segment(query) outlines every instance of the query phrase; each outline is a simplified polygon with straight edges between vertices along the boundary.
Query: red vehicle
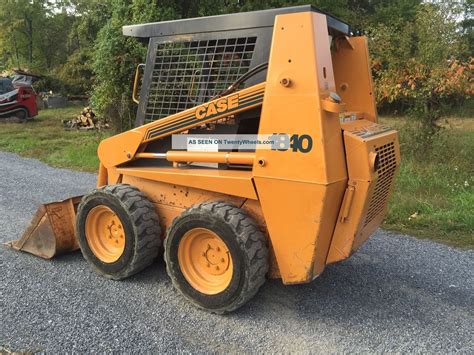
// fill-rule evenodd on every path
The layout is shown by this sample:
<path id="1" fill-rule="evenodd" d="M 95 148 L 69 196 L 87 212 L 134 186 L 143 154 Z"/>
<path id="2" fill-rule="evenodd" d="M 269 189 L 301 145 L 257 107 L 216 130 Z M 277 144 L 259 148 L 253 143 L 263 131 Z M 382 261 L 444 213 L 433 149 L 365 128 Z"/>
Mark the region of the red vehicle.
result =
<path id="1" fill-rule="evenodd" d="M 32 118 L 38 114 L 38 111 L 36 101 L 36 94 L 32 86 L 32 84 L 34 77 L 22 74 L 16 74 L 13 79 L 7 78 L 0 78 L 0 117 L 10 117 L 15 116 L 23 121 Z"/>

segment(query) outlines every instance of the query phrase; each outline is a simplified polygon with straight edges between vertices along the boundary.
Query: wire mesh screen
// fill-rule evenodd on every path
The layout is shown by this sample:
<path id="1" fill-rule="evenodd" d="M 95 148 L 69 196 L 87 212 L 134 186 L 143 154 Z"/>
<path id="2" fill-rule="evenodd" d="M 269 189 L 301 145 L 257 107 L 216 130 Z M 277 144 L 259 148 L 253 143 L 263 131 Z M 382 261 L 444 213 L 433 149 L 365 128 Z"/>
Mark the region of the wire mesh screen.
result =
<path id="1" fill-rule="evenodd" d="M 159 119 L 192 107 L 207 101 L 229 86 L 249 70 L 255 47 L 257 37 L 241 37 L 237 38 L 202 40 L 193 40 L 158 44 L 145 113 L 145 122 Z"/>

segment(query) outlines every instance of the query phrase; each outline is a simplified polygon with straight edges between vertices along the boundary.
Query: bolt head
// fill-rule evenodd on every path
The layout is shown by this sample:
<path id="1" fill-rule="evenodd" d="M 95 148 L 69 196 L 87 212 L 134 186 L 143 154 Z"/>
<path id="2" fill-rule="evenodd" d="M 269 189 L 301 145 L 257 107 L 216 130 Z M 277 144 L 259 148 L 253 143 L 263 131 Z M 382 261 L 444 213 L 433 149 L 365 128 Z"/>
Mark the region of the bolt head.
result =
<path id="1" fill-rule="evenodd" d="M 285 87 L 289 87 L 291 84 L 291 79 L 289 78 L 282 78 L 280 82 L 281 85 Z"/>

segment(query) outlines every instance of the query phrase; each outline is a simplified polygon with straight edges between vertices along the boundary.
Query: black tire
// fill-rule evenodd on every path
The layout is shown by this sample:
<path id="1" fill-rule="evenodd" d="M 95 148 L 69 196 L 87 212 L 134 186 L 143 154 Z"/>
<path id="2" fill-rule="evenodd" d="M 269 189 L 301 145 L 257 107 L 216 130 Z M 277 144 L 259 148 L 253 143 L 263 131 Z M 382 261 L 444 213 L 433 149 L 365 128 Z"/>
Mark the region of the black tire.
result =
<path id="1" fill-rule="evenodd" d="M 15 113 L 16 117 L 20 120 L 18 121 L 22 122 L 22 123 L 27 121 L 29 114 L 28 116 L 28 111 L 25 109 L 21 109 Z"/>
<path id="2" fill-rule="evenodd" d="M 150 265 L 158 255 L 161 247 L 161 230 L 158 217 L 152 204 L 144 194 L 136 188 L 125 184 L 118 184 L 101 187 L 84 196 L 78 208 L 76 222 L 76 228 L 79 244 L 83 255 L 96 272 L 105 277 L 116 280 L 120 280 L 135 274 Z M 85 229 L 86 219 L 89 212 L 98 205 L 104 205 L 110 208 L 119 218 L 125 231 L 125 246 L 122 254 L 117 261 L 110 263 L 104 263 L 93 253 L 87 241 Z"/>
<path id="3" fill-rule="evenodd" d="M 175 288 L 179 291 L 196 306 L 209 312 L 221 314 L 235 310 L 244 304 L 255 295 L 264 282 L 268 268 L 268 250 L 265 237 L 261 232 L 255 222 L 242 210 L 227 203 L 213 201 L 191 207 L 174 220 L 168 231 L 165 241 L 165 259 L 168 273 Z M 181 240 L 185 233 L 194 228 L 206 228 L 217 234 L 227 246 L 232 257 L 233 269 L 232 279 L 226 289 L 214 295 L 204 294 L 192 287 L 185 278 L 179 265 L 178 254 L 178 248 Z"/>

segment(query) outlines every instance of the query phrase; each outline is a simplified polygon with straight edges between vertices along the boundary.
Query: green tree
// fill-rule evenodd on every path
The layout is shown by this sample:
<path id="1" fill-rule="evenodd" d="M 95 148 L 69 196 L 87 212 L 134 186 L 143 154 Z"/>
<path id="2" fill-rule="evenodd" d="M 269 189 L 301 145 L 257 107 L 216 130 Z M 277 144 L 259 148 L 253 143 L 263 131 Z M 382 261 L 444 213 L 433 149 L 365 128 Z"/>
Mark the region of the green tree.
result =
<path id="1" fill-rule="evenodd" d="M 47 17 L 50 13 L 47 0 L 35 0 L 31 1 L 25 0 L 3 0 L 0 4 L 0 23 L 3 32 L 1 46 L 0 48 L 7 64 L 26 65 L 33 68 L 37 63 L 34 62 L 35 52 L 39 47 L 38 45 L 42 36 L 42 31 Z"/>
<path id="2" fill-rule="evenodd" d="M 355 13 L 349 5 L 350 0 L 314 0 L 310 1 L 306 0 L 242 0 L 234 2 L 230 1 L 224 2 L 224 13 L 238 12 L 262 10 L 273 8 L 277 8 L 291 6 L 295 6 L 311 4 L 318 8 L 344 20 L 349 21 L 355 17 Z"/>
<path id="3" fill-rule="evenodd" d="M 473 34 L 472 29 L 473 0 L 392 0 L 182 0 L 1 0 L 0 5 L 0 70 L 19 67 L 32 69 L 45 75 L 44 88 L 71 94 L 89 93 L 93 87 L 93 102 L 99 109 L 113 118 L 119 129 L 128 128 L 133 121 L 136 109 L 129 98 L 135 65 L 145 60 L 146 47 L 135 39 L 123 36 L 121 30 L 123 25 L 282 7 L 301 5 L 310 3 L 358 28 L 365 29 L 369 37 L 379 107 L 394 111 L 412 109 L 429 127 L 438 115 L 438 108 L 448 102 L 461 103 L 472 91 L 472 82 L 468 74 L 472 71 Z"/>
<path id="4" fill-rule="evenodd" d="M 370 47 L 372 54 L 378 104 L 394 104 L 398 107 L 407 107 L 412 109 L 425 125 L 431 127 L 439 116 L 439 108 L 450 100 L 457 97 L 463 98 L 469 91 L 469 63 L 462 62 L 464 48 L 458 20 L 459 10 L 454 3 L 424 3 L 417 6 L 417 10 L 413 19 L 400 17 L 392 19 L 389 23 L 385 22 L 373 25 L 369 32 L 371 41 Z"/>
<path id="5" fill-rule="evenodd" d="M 122 31 L 122 25 L 172 19 L 176 17 L 174 1 L 160 1 L 160 7 L 154 1 L 146 0 L 112 0 L 110 3 L 111 17 L 104 25 L 99 32 L 95 44 L 93 59 L 93 68 L 96 79 L 96 84 L 92 98 L 94 106 L 111 119 L 117 130 L 123 130 L 132 127 L 136 110 L 136 106 L 131 102 L 131 84 L 135 68 L 145 57 L 147 48 L 135 39 L 123 36 Z"/>
<path id="6" fill-rule="evenodd" d="M 462 19 L 461 24 L 463 39 L 465 43 L 466 49 L 466 55 L 472 56 L 474 52 L 474 33 L 473 29 L 474 25 L 474 0 L 464 0 L 462 7 L 463 7 Z"/>
<path id="7" fill-rule="evenodd" d="M 66 94 L 75 93 L 85 93 L 90 90 L 93 83 L 92 66 L 92 54 L 97 33 L 110 16 L 108 8 L 108 0 L 58 0 L 53 2 L 46 0 L 5 0 L 0 3 L 0 22 L 2 29 L 0 36 L 0 64 L 3 70 L 17 67 L 34 71 L 44 75 L 44 80 L 37 84 L 37 88 L 62 92 Z"/>
<path id="8" fill-rule="evenodd" d="M 62 37 L 64 38 L 62 45 L 57 47 L 62 49 L 63 56 L 50 72 L 51 76 L 55 77 L 56 90 L 68 95 L 91 94 L 95 82 L 95 78 L 93 72 L 93 62 L 94 46 L 98 33 L 111 16 L 109 9 L 110 0 L 72 0 L 63 3 L 63 9 L 69 9 L 64 17 L 65 11 L 51 19 L 57 23 L 62 23 L 61 16 L 70 23 L 66 25 L 61 25 L 63 29 L 67 29 Z"/>

